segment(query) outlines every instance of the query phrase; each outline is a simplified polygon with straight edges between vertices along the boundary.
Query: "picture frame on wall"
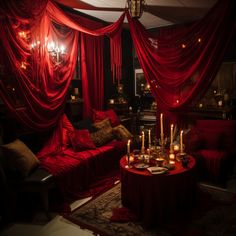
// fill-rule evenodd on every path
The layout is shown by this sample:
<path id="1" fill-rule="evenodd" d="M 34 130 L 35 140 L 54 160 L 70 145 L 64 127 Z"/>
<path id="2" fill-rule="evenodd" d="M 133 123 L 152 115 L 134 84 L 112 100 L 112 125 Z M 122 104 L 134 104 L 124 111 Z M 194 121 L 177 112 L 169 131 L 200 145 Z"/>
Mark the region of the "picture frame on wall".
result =
<path id="1" fill-rule="evenodd" d="M 135 96 L 141 96 L 142 93 L 146 84 L 146 80 L 144 76 L 143 70 L 140 67 L 139 69 L 135 69 L 134 74 L 135 72 L 135 77 L 134 75 L 135 81 Z"/>

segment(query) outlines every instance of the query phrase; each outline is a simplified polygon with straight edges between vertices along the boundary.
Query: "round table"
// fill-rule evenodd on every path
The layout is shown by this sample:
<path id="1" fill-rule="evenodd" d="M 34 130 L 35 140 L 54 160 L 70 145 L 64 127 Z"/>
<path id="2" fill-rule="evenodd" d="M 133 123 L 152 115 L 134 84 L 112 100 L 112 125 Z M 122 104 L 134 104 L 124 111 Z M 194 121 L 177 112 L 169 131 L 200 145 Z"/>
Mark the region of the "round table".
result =
<path id="1" fill-rule="evenodd" d="M 129 168 L 126 168 L 127 162 L 125 156 L 120 159 L 121 179 L 121 195 L 122 205 L 133 211 L 141 221 L 145 228 L 149 228 L 167 221 L 174 217 L 178 217 L 178 214 L 182 213 L 191 206 L 193 206 L 196 199 L 196 194 L 197 184 L 195 172 L 195 159 L 190 156 L 188 167 L 182 167 L 181 163 L 177 162 L 174 170 L 170 170 L 166 173 L 162 174 L 152 174 L 146 169 L 140 170 L 133 167 Z"/>

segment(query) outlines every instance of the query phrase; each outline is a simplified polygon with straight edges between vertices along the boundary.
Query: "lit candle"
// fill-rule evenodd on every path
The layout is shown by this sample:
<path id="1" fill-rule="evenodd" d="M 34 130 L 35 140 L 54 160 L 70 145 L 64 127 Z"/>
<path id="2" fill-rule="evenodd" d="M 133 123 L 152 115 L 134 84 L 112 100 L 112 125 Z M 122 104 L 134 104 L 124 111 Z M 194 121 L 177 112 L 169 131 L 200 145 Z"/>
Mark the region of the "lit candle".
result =
<path id="1" fill-rule="evenodd" d="M 161 113 L 160 116 L 160 124 L 161 138 L 161 145 L 165 144 L 164 143 L 164 139 L 163 126 L 163 113 Z"/>
<path id="2" fill-rule="evenodd" d="M 130 140 L 128 140 L 127 145 L 127 153 L 129 156 L 130 152 Z"/>
<path id="3" fill-rule="evenodd" d="M 170 144 L 172 148 L 173 142 L 173 126 L 175 125 L 171 124 L 170 137 Z"/>
<path id="4" fill-rule="evenodd" d="M 183 130 L 181 130 L 180 135 L 180 152 L 183 153 Z"/>
<path id="5" fill-rule="evenodd" d="M 149 149 L 151 146 L 151 130 L 148 130 L 148 139 Z"/>
<path id="6" fill-rule="evenodd" d="M 143 153 L 145 149 L 144 145 L 145 135 L 143 130 L 142 132 L 142 146 L 141 150 Z"/>

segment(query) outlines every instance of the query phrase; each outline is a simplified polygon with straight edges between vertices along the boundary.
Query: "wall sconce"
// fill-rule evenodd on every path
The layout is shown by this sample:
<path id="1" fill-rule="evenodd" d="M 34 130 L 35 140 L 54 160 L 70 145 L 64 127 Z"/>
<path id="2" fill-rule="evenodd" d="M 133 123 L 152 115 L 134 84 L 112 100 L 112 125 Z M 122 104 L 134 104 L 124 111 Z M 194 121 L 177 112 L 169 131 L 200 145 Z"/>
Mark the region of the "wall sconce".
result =
<path id="1" fill-rule="evenodd" d="M 131 17 L 136 18 L 140 18 L 142 16 L 144 4 L 145 2 L 145 0 L 127 0 L 129 12 L 130 12 Z"/>

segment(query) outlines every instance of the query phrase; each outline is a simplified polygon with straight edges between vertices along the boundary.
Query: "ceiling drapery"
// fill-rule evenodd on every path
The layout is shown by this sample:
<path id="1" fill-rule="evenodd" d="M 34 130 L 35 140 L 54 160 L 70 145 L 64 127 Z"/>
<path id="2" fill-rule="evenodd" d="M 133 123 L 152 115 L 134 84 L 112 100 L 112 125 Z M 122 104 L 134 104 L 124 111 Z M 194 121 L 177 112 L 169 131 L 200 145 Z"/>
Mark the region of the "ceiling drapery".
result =
<path id="1" fill-rule="evenodd" d="M 114 78 L 121 79 L 121 32 L 125 13 L 113 24 L 103 27 L 95 22 L 89 26 L 77 17 L 73 17 L 60 9 L 53 1 L 41 0 L 36 3 L 28 0 L 18 1 L 10 0 L 6 2 L 0 1 L 1 18 L 0 35 L 2 56 L 0 58 L 1 70 L 0 93 L 1 97 L 13 115 L 18 118 L 21 122 L 32 129 L 39 130 L 47 129 L 55 124 L 63 112 L 69 85 L 74 71 L 78 48 L 78 37 L 81 33 L 96 37 L 105 35 L 110 37 L 111 49 L 111 61 Z M 203 19 L 185 27 L 180 27 L 172 29 L 159 29 L 156 35 L 150 34 L 137 19 L 132 19 L 125 10 L 127 16 L 133 41 L 141 66 L 148 81 L 159 108 L 166 111 L 178 110 L 189 105 L 193 100 L 204 92 L 212 81 L 222 60 L 224 52 L 235 28 L 235 21 L 231 8 L 232 0 L 220 1 Z M 47 44 L 51 40 L 61 40 L 67 46 L 67 53 L 60 64 L 55 63 L 45 49 Z M 88 101 L 85 105 L 88 113 L 92 102 Z M 84 71 L 87 67 L 88 59 L 84 59 Z M 86 80 L 84 89 L 89 89 L 89 84 Z M 35 43 L 36 47 L 30 48 L 31 42 Z M 88 56 L 84 47 L 84 56 Z M 85 73 L 82 77 L 88 78 Z M 101 98 L 101 93 L 97 96 Z"/>

